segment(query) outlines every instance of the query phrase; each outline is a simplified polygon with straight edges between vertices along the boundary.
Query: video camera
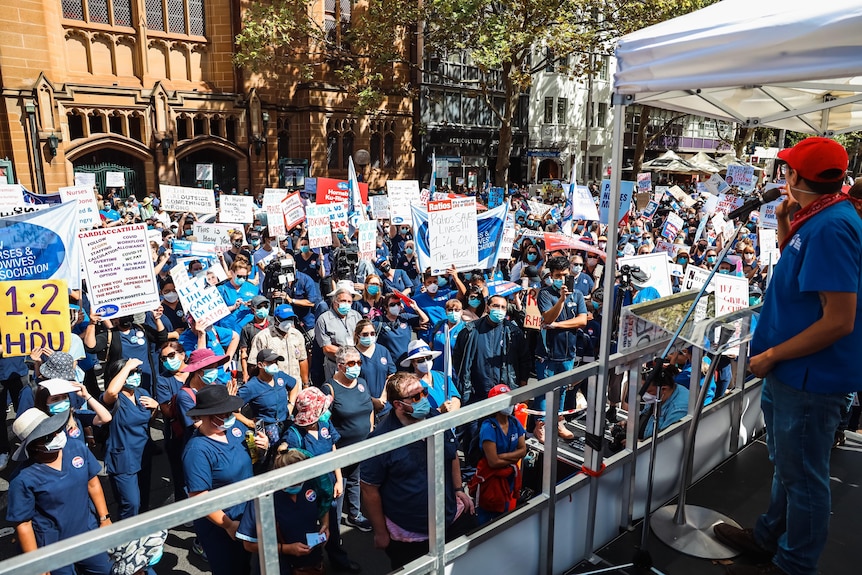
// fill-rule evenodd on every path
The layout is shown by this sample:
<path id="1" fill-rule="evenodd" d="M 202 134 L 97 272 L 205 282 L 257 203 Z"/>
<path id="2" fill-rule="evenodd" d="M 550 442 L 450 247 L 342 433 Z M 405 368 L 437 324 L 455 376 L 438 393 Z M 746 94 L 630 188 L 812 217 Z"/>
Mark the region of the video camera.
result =
<path id="1" fill-rule="evenodd" d="M 359 249 L 357 245 L 353 244 L 350 244 L 334 249 L 332 253 L 333 271 L 336 281 L 345 280 L 355 281 L 359 258 Z"/>
<path id="2" fill-rule="evenodd" d="M 620 284 L 622 287 L 626 287 L 632 284 L 633 281 L 635 285 L 645 283 L 650 279 L 650 275 L 638 266 L 633 266 L 625 264 L 620 267 Z"/>
<path id="3" fill-rule="evenodd" d="M 268 263 L 264 270 L 264 284 L 263 289 L 266 294 L 272 291 L 283 291 L 296 279 L 295 263 L 293 259 L 289 257 L 277 257 Z M 275 301 L 273 305 L 278 305 Z"/>

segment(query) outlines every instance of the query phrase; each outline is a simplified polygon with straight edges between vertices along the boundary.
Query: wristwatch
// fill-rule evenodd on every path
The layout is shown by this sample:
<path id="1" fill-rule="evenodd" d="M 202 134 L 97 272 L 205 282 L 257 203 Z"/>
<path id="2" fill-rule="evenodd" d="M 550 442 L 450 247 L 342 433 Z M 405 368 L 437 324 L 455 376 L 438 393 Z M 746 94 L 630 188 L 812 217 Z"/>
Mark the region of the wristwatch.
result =
<path id="1" fill-rule="evenodd" d="M 99 518 L 99 522 L 101 523 L 110 519 L 112 519 L 111 518 L 110 514 L 105 514 L 107 515 L 101 516 Z"/>

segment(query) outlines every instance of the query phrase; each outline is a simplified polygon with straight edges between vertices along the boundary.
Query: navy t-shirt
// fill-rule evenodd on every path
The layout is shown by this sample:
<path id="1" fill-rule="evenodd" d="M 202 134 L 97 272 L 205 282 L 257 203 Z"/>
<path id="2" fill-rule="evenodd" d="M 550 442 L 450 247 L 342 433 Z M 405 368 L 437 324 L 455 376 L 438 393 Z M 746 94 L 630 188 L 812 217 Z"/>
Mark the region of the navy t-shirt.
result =
<path id="1" fill-rule="evenodd" d="M 368 385 L 370 395 L 374 398 L 379 398 L 385 389 L 386 379 L 398 369 L 388 349 L 384 346 L 375 344 L 372 353 L 370 357 L 361 352 L 362 356 L 362 365 L 360 377 L 364 379 Z M 389 412 L 390 406 L 388 401 L 381 412 L 377 412 L 379 417 Z"/>
<path id="2" fill-rule="evenodd" d="M 366 439 L 371 430 L 371 415 L 374 411 L 367 383 L 360 377 L 353 387 L 344 387 L 333 379 L 328 380 L 321 388 L 325 395 L 335 395 L 330 408 L 332 415 L 332 423 L 339 430 L 340 438 L 336 447 L 345 447 Z"/>
<path id="3" fill-rule="evenodd" d="M 375 328 L 377 332 L 377 343 L 387 348 L 394 359 L 398 362 L 406 353 L 413 334 L 413 329 L 418 327 L 422 321 L 416 314 L 402 313 L 394 321 L 390 321 L 386 315 L 382 316 L 373 322 Z"/>
<path id="4" fill-rule="evenodd" d="M 577 346 L 577 329 L 556 329 L 546 328 L 541 331 L 537 343 L 536 356 L 555 361 L 569 360 L 575 358 Z M 587 313 L 584 297 L 581 291 L 575 290 L 568 295 L 559 315 L 554 321 L 558 322 L 568 320 Z M 537 299 L 539 311 L 543 314 L 555 306 L 560 296 L 560 292 L 552 286 L 545 286 L 539 292 Z"/>
<path id="5" fill-rule="evenodd" d="M 237 395 L 245 401 L 251 408 L 255 418 L 261 420 L 266 424 L 286 421 L 288 417 L 288 393 L 296 384 L 296 379 L 285 373 L 281 371 L 274 374 L 272 383 L 265 383 L 257 377 L 253 377 L 238 389 Z"/>

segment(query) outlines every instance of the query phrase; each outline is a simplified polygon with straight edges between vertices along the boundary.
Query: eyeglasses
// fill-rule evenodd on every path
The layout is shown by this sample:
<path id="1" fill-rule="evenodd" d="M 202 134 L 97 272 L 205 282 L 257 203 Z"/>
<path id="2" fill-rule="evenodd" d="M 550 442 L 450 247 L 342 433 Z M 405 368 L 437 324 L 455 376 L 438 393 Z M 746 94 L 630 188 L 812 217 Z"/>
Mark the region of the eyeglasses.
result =
<path id="1" fill-rule="evenodd" d="M 348 367 L 361 366 L 363 361 L 359 360 L 350 360 L 352 361 L 347 361 L 342 364 Z"/>
<path id="2" fill-rule="evenodd" d="M 160 358 L 163 359 L 171 359 L 171 360 L 175 358 L 179 352 L 175 351 L 172 352 L 166 355 L 161 355 Z"/>
<path id="3" fill-rule="evenodd" d="M 409 400 L 412 403 L 416 403 L 420 401 L 428 395 L 427 390 L 423 388 L 422 390 L 414 395 L 400 398 L 399 400 L 405 402 Z"/>

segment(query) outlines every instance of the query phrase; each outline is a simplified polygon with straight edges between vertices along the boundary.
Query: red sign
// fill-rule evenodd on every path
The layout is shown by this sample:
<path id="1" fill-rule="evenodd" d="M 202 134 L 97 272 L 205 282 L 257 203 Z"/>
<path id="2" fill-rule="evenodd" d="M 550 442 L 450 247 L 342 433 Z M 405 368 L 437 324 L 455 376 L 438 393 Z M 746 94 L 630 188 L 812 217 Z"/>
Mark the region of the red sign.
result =
<path id="1" fill-rule="evenodd" d="M 337 203 L 348 204 L 349 189 L 347 181 L 325 178 L 317 178 L 316 205 Z M 368 183 L 358 183 L 363 204 L 368 205 Z"/>

